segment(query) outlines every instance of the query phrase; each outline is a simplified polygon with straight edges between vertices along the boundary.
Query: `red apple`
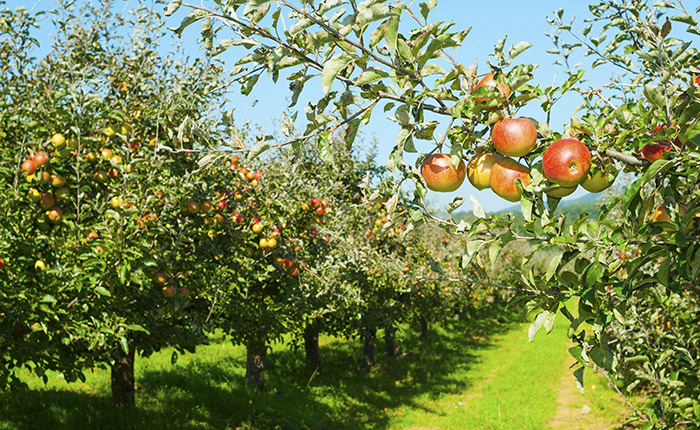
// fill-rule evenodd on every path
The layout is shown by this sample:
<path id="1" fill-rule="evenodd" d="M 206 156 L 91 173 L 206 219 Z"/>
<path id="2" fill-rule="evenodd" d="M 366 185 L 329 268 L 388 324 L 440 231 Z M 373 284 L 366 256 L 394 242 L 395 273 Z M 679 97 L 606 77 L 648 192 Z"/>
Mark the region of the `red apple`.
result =
<path id="1" fill-rule="evenodd" d="M 663 159 L 663 153 L 671 149 L 669 145 L 661 143 L 655 144 L 649 144 L 644 146 L 641 150 L 642 157 L 651 163 L 653 163 L 658 160 Z"/>
<path id="2" fill-rule="evenodd" d="M 63 211 L 58 207 L 53 207 L 46 212 L 46 214 L 50 222 L 54 224 L 60 223 L 63 217 Z"/>
<path id="3" fill-rule="evenodd" d="M 477 189 L 482 190 L 490 187 L 490 174 L 493 164 L 501 158 L 503 158 L 500 155 L 492 153 L 483 153 L 476 156 L 469 160 L 467 164 L 467 176 L 471 184 Z"/>
<path id="4" fill-rule="evenodd" d="M 318 215 L 322 215 L 325 211 L 324 207 L 322 206 L 320 206 L 315 209 L 315 213 Z"/>
<path id="5" fill-rule="evenodd" d="M 49 159 L 48 155 L 42 152 L 38 152 L 40 153 L 35 154 L 33 158 L 33 161 L 37 168 L 45 164 L 49 161 Z"/>
<path id="6" fill-rule="evenodd" d="M 466 174 L 466 167 L 464 161 L 461 159 L 456 169 L 453 165 L 451 154 L 436 153 L 428 156 L 421 164 L 421 174 L 426 182 L 428 188 L 434 191 L 443 192 L 449 192 L 457 190 L 464 181 Z"/>
<path id="7" fill-rule="evenodd" d="M 55 199 L 53 195 L 51 194 L 45 194 L 43 195 L 42 195 L 39 201 L 40 205 L 43 209 L 48 210 L 53 207 L 55 206 Z"/>
<path id="8" fill-rule="evenodd" d="M 6 265 L 3 259 L 1 257 L 0 259 L 0 271 L 6 269 Z"/>
<path id="9" fill-rule="evenodd" d="M 511 202 L 520 201 L 521 193 L 516 184 L 516 179 L 520 179 L 524 187 L 529 184 L 529 168 L 510 158 L 504 157 L 494 163 L 491 168 L 490 177 L 490 185 L 493 191 L 500 197 Z"/>
<path id="10" fill-rule="evenodd" d="M 590 168 L 591 162 L 591 156 L 590 152 L 583 143 L 578 140 L 571 138 L 566 138 L 555 141 L 545 150 L 542 161 L 543 171 L 546 178 L 555 183 L 564 187 L 574 187 L 584 180 Z"/>
<path id="11" fill-rule="evenodd" d="M 313 208 L 317 208 L 318 207 L 321 205 L 321 201 L 317 198 L 312 198 L 310 201 L 310 203 Z"/>
<path id="12" fill-rule="evenodd" d="M 228 203 L 224 200 L 220 200 L 218 203 L 218 206 L 220 210 L 224 210 L 226 208 L 227 204 Z"/>
<path id="13" fill-rule="evenodd" d="M 31 174 L 35 172 L 37 167 L 35 163 L 30 159 L 29 159 L 22 163 L 21 168 L 26 174 Z"/>
<path id="14" fill-rule="evenodd" d="M 506 118 L 497 122 L 492 129 L 491 135 L 496 151 L 501 155 L 513 157 L 521 157 L 527 155 L 535 146 L 537 139 L 537 131 L 534 123 L 530 120 L 526 118 Z"/>
<path id="15" fill-rule="evenodd" d="M 500 83 L 497 83 L 494 78 L 494 73 L 488 73 L 480 80 L 474 88 L 474 91 L 483 86 L 487 86 L 498 90 L 504 98 L 509 97 L 512 92 L 510 88 L 503 82 L 502 77 Z M 473 100 L 478 103 L 482 103 L 487 102 L 491 99 L 488 98 L 477 98 Z"/>

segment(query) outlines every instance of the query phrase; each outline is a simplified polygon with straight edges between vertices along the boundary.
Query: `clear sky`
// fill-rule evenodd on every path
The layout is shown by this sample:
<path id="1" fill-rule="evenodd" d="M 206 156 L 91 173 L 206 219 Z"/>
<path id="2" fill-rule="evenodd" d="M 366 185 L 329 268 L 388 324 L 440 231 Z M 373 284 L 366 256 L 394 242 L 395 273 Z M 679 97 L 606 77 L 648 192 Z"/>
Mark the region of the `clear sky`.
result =
<path id="1" fill-rule="evenodd" d="M 551 29 L 545 18 L 553 15 L 553 11 L 566 2 L 564 20 L 571 19 L 575 14 L 579 29 L 584 18 L 588 17 L 588 2 L 535 1 L 497 0 L 477 2 L 460 0 L 438 0 L 438 4 L 430 16 L 431 21 L 455 21 L 454 31 L 472 26 L 472 30 L 461 47 L 455 53 L 455 59 L 467 65 L 479 63 L 479 74 L 488 72 L 487 59 L 496 41 L 508 35 L 506 48 L 521 41 L 527 41 L 534 46 L 518 57 L 515 62 L 539 64 L 539 68 L 535 72 L 533 81 L 545 87 L 551 85 L 556 76 L 560 83 L 564 78 L 563 68 L 552 64 L 559 58 L 544 51 L 554 47 L 546 33 Z M 236 107 L 234 118 L 240 122 L 248 120 L 258 124 L 267 132 L 272 131 L 277 119 L 286 107 L 289 94 L 287 81 L 281 78 L 277 84 L 263 77 L 249 97 L 242 97 L 236 88 L 231 95 L 231 104 Z M 361 132 L 366 143 L 375 136 L 380 145 L 378 157 L 380 163 L 385 162 L 395 142 L 399 129 L 398 125 L 386 119 L 386 114 L 378 108 L 372 116 L 372 123 Z M 455 193 L 430 193 L 429 200 L 438 205 L 445 205 L 456 196 L 466 197 L 466 201 L 462 209 L 470 209 L 469 197 L 472 193 L 487 211 L 500 210 L 513 204 L 495 196 L 490 190 L 478 191 L 466 181 Z M 564 125 L 574 113 L 579 101 L 572 97 L 557 105 L 551 119 L 551 128 L 562 131 Z M 6 0 L 5 6 L 12 9 L 19 6 L 44 10 L 57 7 L 56 0 Z M 183 36 L 185 49 L 194 56 L 202 55 L 196 43 L 199 25 L 193 25 L 192 30 Z M 519 115 L 532 117 L 538 120 L 546 119 L 537 101 L 532 101 Z M 597 70 L 593 73 L 586 72 L 592 86 L 603 85 L 613 71 Z M 41 38 L 42 50 L 48 48 L 51 42 L 50 22 L 43 22 Z M 232 51 L 220 57 L 231 67 L 243 51 Z M 137 3 L 133 0 L 118 0 L 114 3 L 117 10 L 127 10 Z M 320 78 L 307 84 L 309 96 L 320 93 Z M 176 27 L 186 11 L 181 10 L 167 22 L 170 27 Z M 568 198 L 575 198 L 583 195 L 586 191 L 580 190 Z M 447 126 L 446 122 L 436 129 L 442 134 Z M 154 7 L 161 11 L 165 5 L 154 3 Z M 305 103 L 301 100 L 295 109 L 303 109 Z M 427 147 L 421 145 L 420 150 L 430 151 Z M 233 37 L 221 33 L 220 38 Z M 416 1 L 414 7 L 418 10 Z"/>

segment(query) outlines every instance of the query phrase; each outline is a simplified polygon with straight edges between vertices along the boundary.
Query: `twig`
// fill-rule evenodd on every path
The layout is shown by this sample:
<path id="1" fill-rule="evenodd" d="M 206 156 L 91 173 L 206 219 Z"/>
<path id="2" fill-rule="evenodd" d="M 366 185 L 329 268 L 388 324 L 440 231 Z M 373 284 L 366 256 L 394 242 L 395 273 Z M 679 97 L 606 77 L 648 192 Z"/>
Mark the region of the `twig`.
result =
<path id="1" fill-rule="evenodd" d="M 420 280 L 431 280 L 435 281 L 468 283 L 487 286 L 491 286 L 502 289 L 518 292 L 530 293 L 542 295 L 565 295 L 566 293 L 550 290 L 542 290 L 542 291 L 512 287 L 490 282 L 479 281 L 477 280 L 455 278 L 437 277 L 415 276 L 403 275 L 401 277 Z"/>
<path id="2" fill-rule="evenodd" d="M 635 413 L 641 419 L 645 421 L 649 421 L 649 418 L 640 412 L 626 397 L 612 380 L 606 370 L 600 367 L 596 366 L 596 369 L 600 370 L 617 393 L 623 398 L 626 403 Z"/>

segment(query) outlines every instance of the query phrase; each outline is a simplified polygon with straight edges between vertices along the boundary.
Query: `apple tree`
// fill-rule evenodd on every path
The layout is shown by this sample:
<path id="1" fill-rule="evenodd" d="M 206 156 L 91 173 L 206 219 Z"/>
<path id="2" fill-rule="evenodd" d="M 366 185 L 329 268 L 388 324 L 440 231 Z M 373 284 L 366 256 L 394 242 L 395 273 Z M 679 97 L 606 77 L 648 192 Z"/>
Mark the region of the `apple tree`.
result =
<path id="1" fill-rule="evenodd" d="M 208 114 L 222 97 L 223 79 L 215 64 L 196 63 L 184 64 L 159 56 L 156 48 L 161 34 L 158 16 L 144 7 L 136 7 L 128 17 L 113 13 L 110 8 L 98 9 L 87 6 L 81 10 L 62 8 L 57 21 L 57 41 L 50 54 L 38 59 L 32 57 L 33 18 L 24 9 L 2 10 L 2 51 L 15 63 L 3 63 L 1 128 L 4 136 L 0 144 L 8 155 L 1 160 L 3 225 L 0 236 L 3 269 L 0 278 L 2 345 L 2 387 L 12 380 L 14 369 L 23 366 L 41 376 L 49 369 L 60 371 L 68 382 L 84 378 L 84 371 L 95 366 L 111 366 L 113 404 L 134 407 L 133 371 L 135 352 L 146 356 L 169 344 L 181 351 L 190 350 L 204 338 L 198 318 L 207 310 L 202 300 L 188 295 L 192 282 L 179 275 L 179 266 L 189 249 L 162 245 L 177 242 L 178 231 L 174 215 L 183 173 L 197 166 L 186 157 L 179 158 L 178 150 L 209 146 L 207 130 L 217 126 Z M 87 23 L 83 16 L 101 17 Z"/>

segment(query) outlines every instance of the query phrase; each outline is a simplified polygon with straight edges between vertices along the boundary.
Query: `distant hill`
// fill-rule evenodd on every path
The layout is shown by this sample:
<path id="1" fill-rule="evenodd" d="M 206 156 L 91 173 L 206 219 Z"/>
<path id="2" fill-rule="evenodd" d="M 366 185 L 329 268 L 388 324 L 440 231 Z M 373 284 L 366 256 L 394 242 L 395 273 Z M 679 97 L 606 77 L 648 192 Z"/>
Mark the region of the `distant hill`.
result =
<path id="1" fill-rule="evenodd" d="M 569 200 L 565 200 L 560 203 L 555 212 L 557 214 L 566 214 L 569 220 L 574 219 L 584 212 L 590 213 L 589 218 L 596 219 L 598 215 L 600 204 L 599 200 L 603 193 L 596 193 L 594 194 L 587 194 L 579 198 Z M 457 221 L 464 220 L 472 220 L 474 217 L 471 211 L 458 211 L 452 214 L 452 218 Z M 522 217 L 518 214 L 522 211 L 520 205 L 518 204 L 496 212 L 492 212 L 492 214 L 497 214 L 514 213 L 518 219 Z"/>

